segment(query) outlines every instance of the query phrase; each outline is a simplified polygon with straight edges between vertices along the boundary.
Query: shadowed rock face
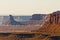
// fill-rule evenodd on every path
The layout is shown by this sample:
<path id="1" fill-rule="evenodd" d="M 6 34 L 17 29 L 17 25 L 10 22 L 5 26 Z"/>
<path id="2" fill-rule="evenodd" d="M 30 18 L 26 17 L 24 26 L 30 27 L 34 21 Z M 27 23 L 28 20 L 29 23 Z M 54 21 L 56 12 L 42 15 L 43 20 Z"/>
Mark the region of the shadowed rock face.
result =
<path id="1" fill-rule="evenodd" d="M 4 37 L 7 36 L 8 36 L 12 33 L 0 33 L 0 36 Z"/>
<path id="2" fill-rule="evenodd" d="M 32 34 L 17 34 L 17 37 L 24 38 L 32 38 L 36 35 Z"/>
<path id="3" fill-rule="evenodd" d="M 60 40 L 60 36 L 54 36 L 56 37 L 51 37 L 52 40 Z"/>

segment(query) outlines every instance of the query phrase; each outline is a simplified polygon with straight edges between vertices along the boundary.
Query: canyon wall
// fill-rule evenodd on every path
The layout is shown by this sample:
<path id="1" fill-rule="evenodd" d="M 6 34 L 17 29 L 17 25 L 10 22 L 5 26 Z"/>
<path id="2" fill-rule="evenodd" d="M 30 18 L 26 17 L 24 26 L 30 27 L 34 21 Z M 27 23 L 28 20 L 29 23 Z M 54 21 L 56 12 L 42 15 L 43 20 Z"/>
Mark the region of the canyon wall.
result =
<path id="1" fill-rule="evenodd" d="M 58 24 L 60 23 L 60 11 L 56 11 L 58 12 L 54 12 L 48 16 L 51 17 L 49 19 L 49 23 L 53 23 Z"/>

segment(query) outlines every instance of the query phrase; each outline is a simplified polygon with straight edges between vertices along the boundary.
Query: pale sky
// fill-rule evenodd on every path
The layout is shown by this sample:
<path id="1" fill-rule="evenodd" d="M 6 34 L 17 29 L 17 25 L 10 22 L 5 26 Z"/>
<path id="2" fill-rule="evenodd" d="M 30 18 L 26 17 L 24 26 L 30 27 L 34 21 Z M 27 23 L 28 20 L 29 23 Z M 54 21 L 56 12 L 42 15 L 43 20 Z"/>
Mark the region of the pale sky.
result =
<path id="1" fill-rule="evenodd" d="M 60 0 L 0 0 L 0 15 L 10 15 L 8 14 L 17 15 L 26 15 L 39 14 L 48 14 L 58 10 L 60 10 Z"/>

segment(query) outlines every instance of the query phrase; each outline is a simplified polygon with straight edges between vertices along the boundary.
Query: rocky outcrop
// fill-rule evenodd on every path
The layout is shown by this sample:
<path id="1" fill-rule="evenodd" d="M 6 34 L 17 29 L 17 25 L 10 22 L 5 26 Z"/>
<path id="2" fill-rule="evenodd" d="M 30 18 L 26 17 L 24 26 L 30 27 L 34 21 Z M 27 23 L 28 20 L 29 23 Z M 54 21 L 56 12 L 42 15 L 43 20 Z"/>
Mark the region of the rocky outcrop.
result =
<path id="1" fill-rule="evenodd" d="M 52 12 L 54 13 L 50 14 L 50 18 L 49 22 L 52 23 L 56 23 L 56 24 L 60 23 L 60 11 L 55 11 L 57 12 Z"/>
<path id="2" fill-rule="evenodd" d="M 54 32 L 58 34 L 58 31 L 60 34 L 60 11 L 55 11 L 57 12 L 53 12 L 53 13 L 48 15 L 47 19 L 46 19 L 48 23 L 45 23 L 42 27 L 37 30 L 33 30 L 32 33 L 34 31 L 38 32 L 42 32 L 42 33 L 46 32 L 47 33 L 51 32 L 54 33 Z"/>

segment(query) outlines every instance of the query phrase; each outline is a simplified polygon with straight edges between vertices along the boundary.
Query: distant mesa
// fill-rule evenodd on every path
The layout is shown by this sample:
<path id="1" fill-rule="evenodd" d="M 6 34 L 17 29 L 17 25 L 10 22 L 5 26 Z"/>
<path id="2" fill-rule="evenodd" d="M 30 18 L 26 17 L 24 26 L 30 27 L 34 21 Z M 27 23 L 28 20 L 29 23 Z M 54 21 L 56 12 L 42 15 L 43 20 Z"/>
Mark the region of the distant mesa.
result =
<path id="1" fill-rule="evenodd" d="M 19 22 L 14 19 L 12 15 L 9 15 L 10 19 L 10 24 L 13 25 L 23 25 L 32 24 L 41 23 L 38 21 L 35 22 L 35 20 L 41 20 L 47 15 L 45 14 L 35 14 L 31 16 L 33 17 L 29 20 L 24 22 Z"/>
<path id="2" fill-rule="evenodd" d="M 45 16 L 47 15 L 45 14 L 33 14 L 31 20 L 40 20 Z"/>

